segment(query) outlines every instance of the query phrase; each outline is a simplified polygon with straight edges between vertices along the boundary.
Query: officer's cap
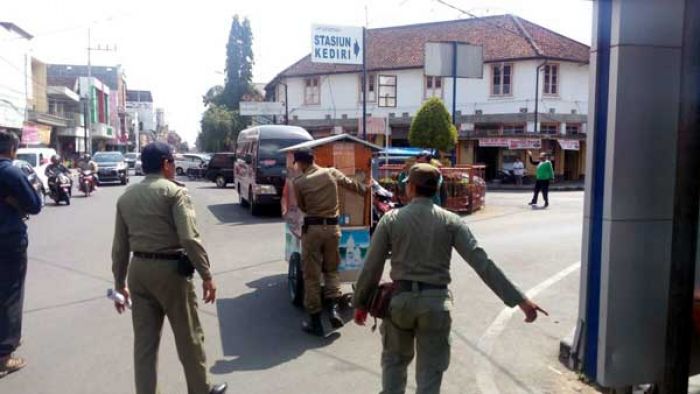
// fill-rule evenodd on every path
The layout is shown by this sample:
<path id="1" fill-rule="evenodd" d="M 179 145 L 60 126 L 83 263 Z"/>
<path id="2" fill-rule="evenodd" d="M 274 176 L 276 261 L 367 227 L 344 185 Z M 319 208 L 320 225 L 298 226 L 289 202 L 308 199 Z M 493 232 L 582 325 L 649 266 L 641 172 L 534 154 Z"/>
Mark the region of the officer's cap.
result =
<path id="1" fill-rule="evenodd" d="M 416 186 L 432 189 L 437 189 L 440 177 L 441 176 L 439 170 L 435 166 L 425 163 L 418 163 L 411 167 L 406 182 L 410 183 Z"/>
<path id="2" fill-rule="evenodd" d="M 141 154 L 142 170 L 147 173 L 155 173 L 160 171 L 163 160 L 173 160 L 173 153 L 172 149 L 168 144 L 160 142 L 154 142 L 147 145 L 144 148 Z"/>
<path id="3" fill-rule="evenodd" d="M 294 152 L 294 162 L 311 163 L 313 163 L 314 159 L 314 155 L 312 150 L 309 148 L 303 148 Z"/>

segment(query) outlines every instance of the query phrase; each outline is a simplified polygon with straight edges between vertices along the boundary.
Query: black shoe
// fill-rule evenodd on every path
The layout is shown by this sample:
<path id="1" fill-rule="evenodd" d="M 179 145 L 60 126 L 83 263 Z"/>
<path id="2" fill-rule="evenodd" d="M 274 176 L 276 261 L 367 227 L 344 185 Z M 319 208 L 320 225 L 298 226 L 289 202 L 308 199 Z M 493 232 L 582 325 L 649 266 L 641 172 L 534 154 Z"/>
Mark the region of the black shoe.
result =
<path id="1" fill-rule="evenodd" d="M 226 392 L 227 388 L 227 384 L 225 383 L 213 386 L 212 387 L 210 391 L 210 394 L 223 394 Z"/>
<path id="2" fill-rule="evenodd" d="M 549 205 L 548 201 L 546 204 L 545 202 L 544 208 L 547 208 Z"/>
<path id="3" fill-rule="evenodd" d="M 325 336 L 323 326 L 321 320 L 321 313 L 316 313 L 310 315 L 308 320 L 302 322 L 302 328 L 305 332 L 316 336 L 323 337 Z"/>
<path id="4" fill-rule="evenodd" d="M 528 203 L 528 205 L 533 206 L 533 205 L 537 205 L 537 202 L 532 201 Z"/>
<path id="5" fill-rule="evenodd" d="M 331 325 L 334 329 L 338 329 L 343 327 L 344 323 L 339 313 L 339 304 L 337 299 L 331 300 L 328 309 L 329 316 L 329 320 Z"/>

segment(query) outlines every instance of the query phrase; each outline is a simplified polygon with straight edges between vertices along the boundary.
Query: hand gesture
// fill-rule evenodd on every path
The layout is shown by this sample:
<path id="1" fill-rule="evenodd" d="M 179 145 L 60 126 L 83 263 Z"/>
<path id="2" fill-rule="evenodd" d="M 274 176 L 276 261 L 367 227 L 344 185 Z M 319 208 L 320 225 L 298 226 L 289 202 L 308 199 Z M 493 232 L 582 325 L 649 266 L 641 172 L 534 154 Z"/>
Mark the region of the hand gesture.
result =
<path id="1" fill-rule="evenodd" d="M 128 289 L 126 288 L 122 288 L 124 289 L 116 289 L 116 292 L 120 294 L 124 297 L 124 302 L 120 303 L 116 301 L 114 303 L 116 311 L 120 314 L 122 314 L 127 308 L 130 303 L 130 293 Z"/>
<path id="2" fill-rule="evenodd" d="M 538 311 L 542 313 L 546 316 L 549 316 L 548 312 L 547 312 L 536 304 L 530 300 L 526 299 L 526 300 L 519 304 L 520 309 L 522 310 L 526 317 L 524 322 L 530 323 L 534 322 L 538 316 Z"/>
<path id="3" fill-rule="evenodd" d="M 204 280 L 203 283 L 203 300 L 205 304 L 208 303 L 213 303 L 216 299 L 216 286 L 213 281 L 213 279 L 208 279 L 210 280 Z"/>
<path id="4" fill-rule="evenodd" d="M 527 152 L 528 156 L 530 156 L 531 158 L 532 154 L 532 153 L 529 149 Z"/>

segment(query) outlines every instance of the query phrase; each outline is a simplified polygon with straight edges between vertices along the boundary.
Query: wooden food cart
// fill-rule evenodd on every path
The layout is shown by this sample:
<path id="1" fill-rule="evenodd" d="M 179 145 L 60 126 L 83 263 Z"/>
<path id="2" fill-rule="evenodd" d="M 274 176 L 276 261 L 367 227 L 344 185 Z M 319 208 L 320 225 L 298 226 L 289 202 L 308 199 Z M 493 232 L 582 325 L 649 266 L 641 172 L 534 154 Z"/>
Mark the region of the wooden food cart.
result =
<path id="1" fill-rule="evenodd" d="M 465 165 L 465 166 L 447 167 L 439 167 L 445 185 L 447 190 L 447 198 L 443 203 L 444 208 L 454 212 L 470 214 L 479 210 L 485 206 L 486 184 L 484 180 L 485 165 Z M 379 183 L 388 190 L 394 193 L 398 203 L 403 204 L 407 203 L 403 188 L 399 185 L 398 180 L 399 174 L 407 169 L 405 164 L 386 164 L 379 167 Z"/>
<path id="2" fill-rule="evenodd" d="M 288 263 L 288 289 L 291 302 L 300 307 L 303 303 L 303 276 L 301 260 L 302 252 L 301 241 L 303 214 L 298 208 L 293 187 L 293 179 L 299 175 L 294 169 L 293 160 L 293 153 L 300 149 L 313 149 L 316 164 L 323 167 L 334 167 L 349 177 L 368 184 L 371 173 L 371 161 L 373 152 L 382 148 L 347 134 L 342 134 L 303 143 L 280 150 L 287 153 L 287 175 L 282 200 L 282 212 L 285 219 L 285 258 Z M 370 241 L 371 211 L 371 193 L 363 195 L 339 188 L 341 237 L 339 247 L 341 262 L 339 268 L 342 283 L 355 282 L 363 267 Z M 344 300 L 349 300 L 347 293 Z"/>

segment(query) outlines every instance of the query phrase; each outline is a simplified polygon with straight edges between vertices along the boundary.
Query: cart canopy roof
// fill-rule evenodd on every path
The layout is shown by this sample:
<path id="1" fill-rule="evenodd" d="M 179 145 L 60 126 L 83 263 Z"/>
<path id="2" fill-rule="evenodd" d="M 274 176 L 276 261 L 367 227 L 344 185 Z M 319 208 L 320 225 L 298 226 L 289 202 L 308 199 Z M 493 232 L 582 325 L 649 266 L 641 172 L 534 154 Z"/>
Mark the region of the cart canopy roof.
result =
<path id="1" fill-rule="evenodd" d="M 433 149 L 424 148 L 404 147 L 397 147 L 395 148 L 390 148 L 382 149 L 379 153 L 380 155 L 399 156 L 408 156 L 413 157 L 420 156 L 424 152 L 430 152 L 433 156 L 437 152 Z"/>
<path id="2" fill-rule="evenodd" d="M 376 145 L 370 143 L 348 134 L 340 134 L 305 142 L 285 148 L 280 150 L 280 152 L 292 152 L 301 149 L 312 149 L 324 145 L 335 142 L 341 142 L 345 141 L 358 143 L 366 146 L 375 151 L 380 151 L 382 148 Z"/>

